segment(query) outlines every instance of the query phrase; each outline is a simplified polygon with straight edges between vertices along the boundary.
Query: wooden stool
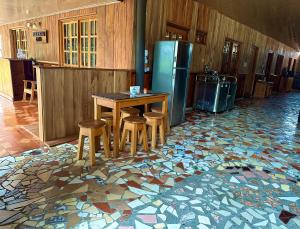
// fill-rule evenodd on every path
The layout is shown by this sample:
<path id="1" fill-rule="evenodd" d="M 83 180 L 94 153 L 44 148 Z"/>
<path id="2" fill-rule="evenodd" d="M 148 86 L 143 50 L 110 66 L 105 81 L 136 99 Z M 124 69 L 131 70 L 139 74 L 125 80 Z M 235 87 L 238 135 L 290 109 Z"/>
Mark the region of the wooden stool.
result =
<path id="1" fill-rule="evenodd" d="M 138 134 L 139 130 L 141 132 L 140 136 L 142 139 L 144 150 L 144 151 L 148 151 L 147 135 L 146 124 L 146 119 L 142 117 L 138 117 L 130 116 L 132 117 L 128 117 L 124 118 L 124 125 L 121 142 L 120 146 L 120 150 L 123 150 L 125 146 L 126 140 L 127 134 L 128 136 L 129 131 L 131 131 L 131 152 L 132 156 L 136 154 L 137 148 L 137 142 Z"/>
<path id="2" fill-rule="evenodd" d="M 108 157 L 110 156 L 110 152 L 109 147 L 107 134 L 105 129 L 106 125 L 104 121 L 98 120 L 88 120 L 90 121 L 85 121 L 81 122 L 78 124 L 80 128 L 79 141 L 77 159 L 80 160 L 82 159 L 83 155 L 84 137 L 86 136 L 89 138 L 90 150 L 89 150 L 91 165 L 95 165 L 95 158 L 96 148 L 98 147 L 95 143 L 100 141 L 97 140 L 102 134 L 105 156 Z"/>
<path id="3" fill-rule="evenodd" d="M 167 134 L 170 133 L 170 126 L 169 119 L 169 115 L 168 113 L 165 117 L 165 129 Z M 160 107 L 153 107 L 152 106 L 151 111 L 157 113 L 162 113 L 162 108 Z"/>
<path id="4" fill-rule="evenodd" d="M 33 101 L 34 97 L 34 93 L 37 93 L 36 85 L 36 81 L 28 80 L 23 80 L 24 84 L 23 101 L 26 101 L 27 94 L 31 95 L 30 96 L 30 104 Z M 27 84 L 30 83 L 30 85 Z"/>
<path id="5" fill-rule="evenodd" d="M 126 117 L 135 116 L 139 116 L 140 110 L 136 108 L 130 107 L 126 108 L 122 108 L 121 111 L 120 123 L 120 127 L 122 127 L 123 121 Z"/>
<path id="6" fill-rule="evenodd" d="M 163 114 L 162 113 L 148 112 L 143 115 L 146 119 L 147 120 L 146 124 L 152 128 L 151 141 L 151 146 L 152 148 L 156 148 L 157 130 L 158 126 L 159 128 L 159 133 L 161 145 L 165 143 L 165 126 L 164 122 L 165 118 Z"/>

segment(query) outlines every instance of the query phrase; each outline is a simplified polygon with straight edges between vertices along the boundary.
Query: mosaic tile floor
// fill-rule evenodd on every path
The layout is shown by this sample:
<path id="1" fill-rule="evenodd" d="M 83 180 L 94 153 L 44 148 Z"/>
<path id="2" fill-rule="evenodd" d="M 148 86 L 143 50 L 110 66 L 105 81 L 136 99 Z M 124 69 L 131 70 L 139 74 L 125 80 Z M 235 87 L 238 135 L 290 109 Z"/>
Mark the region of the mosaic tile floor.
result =
<path id="1" fill-rule="evenodd" d="M 38 111 L 37 104 L 33 103 L 18 101 L 13 103 L 5 98 L 0 96 L 0 157 L 11 155 L 15 155 L 23 152 L 30 149 L 40 147 L 44 144 L 38 139 L 26 131 L 23 127 L 38 122 Z"/>
<path id="2" fill-rule="evenodd" d="M 98 165 L 90 167 L 87 160 L 75 161 L 77 145 L 65 144 L 49 149 L 39 149 L 26 152 L 19 156 L 0 157 L 0 226 L 7 228 L 112 228 L 129 229 L 166 228 L 170 229 L 185 228 L 300 228 L 300 127 L 296 125 L 300 108 L 300 93 L 290 93 L 255 102 L 245 101 L 232 111 L 214 116 L 203 113 L 189 114 L 187 122 L 180 126 L 173 128 L 165 146 L 147 154 L 140 151 L 134 159 L 124 152 L 121 158 L 114 160 L 106 160 L 99 151 L 97 155 Z M 87 143 L 84 150 L 88 150 Z"/>

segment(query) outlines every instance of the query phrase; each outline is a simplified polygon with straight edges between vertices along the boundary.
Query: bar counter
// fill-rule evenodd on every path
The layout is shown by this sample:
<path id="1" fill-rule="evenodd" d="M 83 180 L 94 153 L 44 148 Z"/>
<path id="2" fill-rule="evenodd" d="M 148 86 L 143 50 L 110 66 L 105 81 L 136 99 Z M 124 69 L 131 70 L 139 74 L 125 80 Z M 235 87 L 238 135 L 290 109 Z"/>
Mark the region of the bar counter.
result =
<path id="1" fill-rule="evenodd" d="M 77 136 L 79 131 L 78 122 L 89 119 L 93 119 L 94 107 L 92 95 L 103 93 L 113 93 L 125 91 L 128 91 L 131 83 L 131 70 L 113 69 L 76 68 L 63 67 L 36 67 L 38 98 L 39 120 L 39 135 L 41 140 L 45 142 L 54 141 L 60 139 Z"/>

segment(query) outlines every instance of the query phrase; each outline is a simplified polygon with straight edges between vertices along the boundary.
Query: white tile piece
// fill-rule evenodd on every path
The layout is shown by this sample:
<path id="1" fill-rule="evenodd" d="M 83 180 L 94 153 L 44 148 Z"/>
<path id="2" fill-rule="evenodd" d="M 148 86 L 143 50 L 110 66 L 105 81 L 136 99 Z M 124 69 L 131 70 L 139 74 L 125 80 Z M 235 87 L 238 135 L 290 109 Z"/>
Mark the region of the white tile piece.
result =
<path id="1" fill-rule="evenodd" d="M 252 223 L 253 219 L 253 216 L 251 215 L 247 212 L 242 212 L 241 214 L 248 222 Z"/>
<path id="2" fill-rule="evenodd" d="M 191 198 L 185 196 L 175 195 L 171 195 L 173 198 L 179 201 L 187 201 Z"/>
<path id="3" fill-rule="evenodd" d="M 210 220 L 208 217 L 199 215 L 198 217 L 199 223 L 206 224 L 207 225 L 211 225 Z"/>
<path id="4" fill-rule="evenodd" d="M 167 224 L 167 228 L 170 229 L 180 229 L 181 225 L 182 224 Z"/>
<path id="5" fill-rule="evenodd" d="M 239 179 L 238 181 L 233 175 L 230 180 L 231 183 L 240 183 Z"/>
<path id="6" fill-rule="evenodd" d="M 149 206 L 137 212 L 140 214 L 155 214 L 157 210 L 158 209 L 151 206 Z"/>
<path id="7" fill-rule="evenodd" d="M 268 220 L 263 221 L 255 224 L 253 225 L 259 227 L 264 227 L 268 224 Z"/>
<path id="8" fill-rule="evenodd" d="M 295 202 L 299 200 L 300 200 L 300 198 L 298 197 L 279 197 L 279 199 L 284 200 L 290 201 L 291 202 Z"/>
<path id="9" fill-rule="evenodd" d="M 137 220 L 135 220 L 135 224 L 136 228 L 141 229 L 151 229 L 153 228 L 149 226 L 140 222 Z"/>
<path id="10" fill-rule="evenodd" d="M 128 205 L 133 209 L 137 207 L 145 205 L 144 204 L 144 203 L 138 199 L 135 200 L 128 203 Z"/>

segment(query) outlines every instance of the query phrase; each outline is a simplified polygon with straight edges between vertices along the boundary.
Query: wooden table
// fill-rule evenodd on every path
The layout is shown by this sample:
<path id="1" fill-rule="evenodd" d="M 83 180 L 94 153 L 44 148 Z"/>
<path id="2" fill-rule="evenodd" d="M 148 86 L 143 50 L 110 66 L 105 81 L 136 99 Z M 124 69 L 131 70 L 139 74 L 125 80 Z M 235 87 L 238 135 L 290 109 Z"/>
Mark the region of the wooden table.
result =
<path id="1" fill-rule="evenodd" d="M 131 97 L 129 93 L 115 93 L 101 94 L 93 95 L 94 101 L 94 119 L 97 120 L 101 119 L 101 107 L 105 107 L 113 109 L 113 137 L 114 141 L 113 152 L 113 156 L 116 157 L 119 155 L 120 128 L 120 109 L 122 108 L 143 105 L 145 105 L 147 112 L 148 108 L 148 104 L 162 102 L 162 113 L 167 115 L 168 111 L 168 93 L 156 93 L 152 92 L 148 94 L 141 94 L 135 97 Z"/>

